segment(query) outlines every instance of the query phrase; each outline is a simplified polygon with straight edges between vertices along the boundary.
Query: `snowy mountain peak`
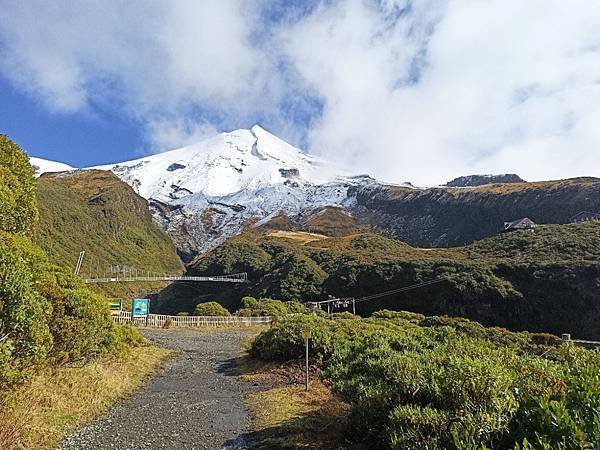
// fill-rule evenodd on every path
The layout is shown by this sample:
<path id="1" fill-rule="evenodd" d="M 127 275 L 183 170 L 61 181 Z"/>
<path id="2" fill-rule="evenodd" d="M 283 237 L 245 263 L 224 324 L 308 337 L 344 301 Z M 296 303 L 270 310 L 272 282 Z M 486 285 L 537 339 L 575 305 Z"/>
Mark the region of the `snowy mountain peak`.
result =
<path id="1" fill-rule="evenodd" d="M 219 134 L 197 143 L 169 151 L 115 164 L 97 166 L 92 169 L 110 170 L 127 183 L 148 201 L 157 222 L 171 235 L 181 254 L 189 258 L 200 252 L 211 248 L 240 231 L 250 223 L 262 225 L 283 214 L 295 223 L 327 207 L 351 209 L 356 202 L 356 189 L 378 183 L 368 176 L 353 176 L 334 169 L 332 164 L 312 156 L 289 144 L 258 125 Z M 72 170 L 68 165 L 53 165 L 40 162 L 41 171 Z"/>
<path id="2" fill-rule="evenodd" d="M 118 164 L 101 166 L 94 168 L 112 171 L 133 187 L 144 197 L 166 202 L 194 194 L 201 194 L 207 197 L 222 197 L 267 186 L 288 184 L 293 182 L 299 184 L 323 184 L 334 180 L 338 176 L 329 170 L 324 162 L 308 155 L 273 135 L 256 124 L 250 129 L 242 129 L 220 134 L 192 145 Z"/>
<path id="3" fill-rule="evenodd" d="M 142 196 L 148 199 L 156 219 L 172 236 L 181 253 L 190 255 L 211 248 L 240 231 L 250 222 L 260 224 L 266 223 L 283 212 L 293 220 L 300 220 L 303 214 L 327 206 L 350 207 L 356 199 L 349 192 L 351 188 L 377 182 L 369 177 L 354 177 L 335 169 L 325 161 L 312 156 L 289 144 L 258 125 L 219 134 L 194 144 L 162 153 L 116 164 L 94 167 L 103 170 L 110 170 L 130 185 Z"/>

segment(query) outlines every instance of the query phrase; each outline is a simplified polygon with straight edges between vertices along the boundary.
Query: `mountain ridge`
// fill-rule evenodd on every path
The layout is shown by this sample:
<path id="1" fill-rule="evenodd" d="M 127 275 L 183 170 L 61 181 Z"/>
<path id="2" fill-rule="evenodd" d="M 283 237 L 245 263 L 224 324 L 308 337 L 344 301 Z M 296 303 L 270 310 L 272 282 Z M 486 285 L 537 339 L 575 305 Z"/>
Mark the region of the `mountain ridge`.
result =
<path id="1" fill-rule="evenodd" d="M 600 180 L 591 178 L 527 183 L 514 174 L 494 176 L 472 175 L 453 180 L 461 186 L 415 187 L 409 183 L 399 184 L 384 183 L 366 175 L 353 175 L 333 169 L 327 162 L 301 151 L 255 124 L 252 128 L 222 133 L 191 145 L 121 163 L 96 166 L 91 169 L 110 170 L 148 201 L 155 221 L 171 236 L 182 259 L 187 262 L 249 228 L 323 232 L 333 236 L 359 229 L 382 232 L 415 246 L 424 247 L 447 247 L 464 245 L 500 232 L 505 221 L 528 217 L 539 223 L 568 223 L 570 218 L 582 211 L 600 212 Z"/>

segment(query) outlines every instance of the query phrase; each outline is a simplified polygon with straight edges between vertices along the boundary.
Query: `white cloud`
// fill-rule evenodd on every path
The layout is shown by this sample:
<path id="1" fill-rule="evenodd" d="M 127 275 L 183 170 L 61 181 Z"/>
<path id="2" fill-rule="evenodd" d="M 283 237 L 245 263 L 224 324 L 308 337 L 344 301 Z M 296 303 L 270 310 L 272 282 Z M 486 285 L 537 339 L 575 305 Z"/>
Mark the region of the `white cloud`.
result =
<path id="1" fill-rule="evenodd" d="M 271 61 L 252 44 L 255 13 L 240 0 L 179 1 L 175 2 L 149 1 L 115 2 L 93 0 L 82 2 L 10 1 L 0 9 L 1 72 L 19 87 L 42 100 L 49 108 L 62 112 L 75 112 L 97 108 L 114 108 L 117 104 L 121 110 L 141 123 L 149 133 L 154 145 L 162 145 L 174 122 L 184 123 L 189 130 L 189 119 L 206 111 L 215 116 L 226 114 L 231 122 L 251 119 L 253 115 L 276 104 L 279 93 Z M 158 123 L 168 124 L 166 130 L 158 130 Z"/>
<path id="2" fill-rule="evenodd" d="M 310 134 L 312 147 L 336 155 L 356 170 L 367 167 L 377 176 L 391 180 L 408 179 L 424 184 L 431 184 L 468 172 L 515 172 L 532 179 L 590 174 L 600 175 L 600 133 L 593 124 L 600 110 L 600 4 L 586 2 L 495 0 L 414 1 L 411 10 L 390 25 L 389 14 L 366 3 L 343 1 L 316 13 L 284 33 L 286 51 L 299 70 L 325 98 L 324 115 Z M 410 81 L 421 52 L 425 54 L 422 72 Z M 408 6 L 407 1 L 395 5 Z"/>
<path id="3" fill-rule="evenodd" d="M 178 118 L 174 119 L 154 120 L 147 124 L 148 131 L 152 137 L 153 141 L 157 148 L 164 150 L 168 150 L 192 144 L 213 136 L 219 132 L 214 126 L 208 123 L 188 120 L 184 118 Z"/>
<path id="4" fill-rule="evenodd" d="M 390 181 L 408 180 L 421 184 L 435 184 L 464 173 L 492 173 L 515 172 L 528 179 L 600 174 L 600 3 L 587 0 L 380 0 L 324 2 L 307 16 L 296 15 L 278 25 L 267 21 L 250 3 L 239 0 L 112 2 L 108 1 L 56 2 L 0 0 L 0 71 L 22 89 L 41 100 L 48 108 L 61 112 L 93 112 L 98 108 L 116 108 L 142 125 L 156 150 L 185 144 L 215 130 L 251 124 L 259 118 L 268 120 L 271 131 L 300 141 L 305 133 L 311 149 L 350 167 Z M 283 105 L 301 105 L 309 114 L 311 105 L 303 101 L 309 91 L 324 103 L 321 115 L 312 118 L 308 131 Z"/>

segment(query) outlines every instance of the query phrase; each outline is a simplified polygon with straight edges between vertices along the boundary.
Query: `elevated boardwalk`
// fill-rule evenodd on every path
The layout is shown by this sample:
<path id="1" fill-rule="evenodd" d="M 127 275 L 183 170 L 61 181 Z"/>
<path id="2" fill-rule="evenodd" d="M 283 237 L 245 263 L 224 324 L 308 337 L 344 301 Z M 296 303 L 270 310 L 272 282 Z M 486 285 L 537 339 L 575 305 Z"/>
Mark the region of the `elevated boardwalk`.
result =
<path id="1" fill-rule="evenodd" d="M 241 283 L 247 283 L 248 281 L 246 273 L 239 273 L 241 274 L 236 274 L 217 276 L 179 276 L 175 275 L 153 276 L 126 276 L 90 278 L 85 279 L 85 283 L 99 283 L 122 282 L 155 282 L 166 281 L 170 282 L 179 281 L 206 282 L 218 282 Z"/>

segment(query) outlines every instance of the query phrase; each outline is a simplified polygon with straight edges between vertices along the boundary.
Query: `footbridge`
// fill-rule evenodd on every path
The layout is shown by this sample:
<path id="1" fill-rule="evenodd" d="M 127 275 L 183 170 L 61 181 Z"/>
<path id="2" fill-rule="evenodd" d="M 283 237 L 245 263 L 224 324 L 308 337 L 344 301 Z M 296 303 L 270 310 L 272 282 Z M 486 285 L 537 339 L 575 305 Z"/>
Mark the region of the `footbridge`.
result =
<path id="1" fill-rule="evenodd" d="M 90 284 L 97 283 L 151 282 L 204 282 L 249 283 L 247 273 L 239 273 L 220 275 L 198 276 L 190 276 L 182 274 L 176 274 L 150 271 L 127 265 L 110 263 L 107 261 L 86 255 L 86 251 L 81 251 L 76 263 L 74 273 L 82 277 L 86 283 Z M 82 265 L 85 257 L 87 265 Z"/>
<path id="2" fill-rule="evenodd" d="M 85 283 L 100 283 L 123 282 L 171 282 L 180 281 L 203 282 L 217 282 L 240 283 L 248 283 L 247 273 L 238 273 L 236 274 L 214 276 L 194 276 L 172 275 L 159 275 L 137 276 L 126 275 L 124 276 L 111 276 L 92 278 L 86 278 Z"/>

